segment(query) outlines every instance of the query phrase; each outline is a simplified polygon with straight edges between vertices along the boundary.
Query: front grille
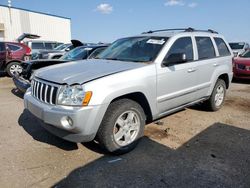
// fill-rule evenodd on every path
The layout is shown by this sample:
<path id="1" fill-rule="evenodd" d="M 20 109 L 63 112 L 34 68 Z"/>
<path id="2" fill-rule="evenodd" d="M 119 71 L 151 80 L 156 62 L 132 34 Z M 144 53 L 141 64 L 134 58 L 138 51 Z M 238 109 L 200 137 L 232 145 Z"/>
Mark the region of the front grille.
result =
<path id="1" fill-rule="evenodd" d="M 32 80 L 31 88 L 32 92 L 32 95 L 39 100 L 45 103 L 54 105 L 56 104 L 56 100 L 57 96 L 58 87 L 52 84 L 47 83 L 36 80 Z"/>

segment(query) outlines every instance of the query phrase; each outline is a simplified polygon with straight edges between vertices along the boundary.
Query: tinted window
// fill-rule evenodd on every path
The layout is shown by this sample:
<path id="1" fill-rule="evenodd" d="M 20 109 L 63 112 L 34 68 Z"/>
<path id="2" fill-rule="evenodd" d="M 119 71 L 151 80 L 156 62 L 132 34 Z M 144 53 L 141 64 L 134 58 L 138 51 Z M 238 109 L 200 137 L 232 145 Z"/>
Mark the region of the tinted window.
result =
<path id="1" fill-rule="evenodd" d="M 165 60 L 167 60 L 168 59 L 170 55 L 174 54 L 178 54 L 181 53 L 185 54 L 186 56 L 187 61 L 192 61 L 193 59 L 193 48 L 192 41 L 190 37 L 185 37 L 183 38 L 177 39 L 172 46 L 164 59 Z"/>
<path id="2" fill-rule="evenodd" d="M 198 53 L 199 59 L 203 59 L 214 58 L 216 56 L 213 44 L 210 38 L 208 37 L 195 37 L 197 45 L 198 51 Z"/>
<path id="3" fill-rule="evenodd" d="M 4 43 L 1 43 L 0 41 L 0 51 L 5 51 L 5 47 Z"/>
<path id="4" fill-rule="evenodd" d="M 15 45 L 7 44 L 7 45 L 11 52 L 12 51 L 17 51 L 22 48 L 20 47 Z"/>
<path id="5" fill-rule="evenodd" d="M 33 42 L 32 45 L 32 49 L 44 49 L 44 44 L 42 43 L 37 43 Z"/>
<path id="6" fill-rule="evenodd" d="M 245 44 L 244 42 L 240 42 L 238 43 L 229 43 L 229 44 L 232 50 L 233 49 L 234 50 L 243 49 Z"/>
<path id="7" fill-rule="evenodd" d="M 45 43 L 45 48 L 48 49 L 53 49 L 53 44 L 51 43 Z"/>
<path id="8" fill-rule="evenodd" d="M 230 55 L 230 51 L 228 49 L 226 44 L 223 39 L 219 38 L 214 38 L 215 41 L 218 48 L 219 54 L 221 56 L 223 56 Z"/>

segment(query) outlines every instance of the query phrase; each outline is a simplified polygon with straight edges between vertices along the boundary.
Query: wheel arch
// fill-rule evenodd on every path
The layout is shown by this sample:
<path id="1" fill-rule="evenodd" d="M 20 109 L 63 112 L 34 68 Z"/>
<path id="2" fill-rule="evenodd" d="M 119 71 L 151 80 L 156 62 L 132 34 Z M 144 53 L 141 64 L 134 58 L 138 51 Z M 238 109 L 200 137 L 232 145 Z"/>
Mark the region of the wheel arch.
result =
<path id="1" fill-rule="evenodd" d="M 217 81 L 218 79 L 222 79 L 225 83 L 226 85 L 226 89 L 230 88 L 229 87 L 229 83 L 230 83 L 228 74 L 226 73 L 222 74 L 218 77 Z"/>
<path id="2" fill-rule="evenodd" d="M 119 96 L 113 99 L 110 103 L 110 104 L 118 100 L 123 99 L 128 99 L 132 100 L 136 102 L 141 106 L 144 111 L 146 118 L 146 122 L 148 123 L 153 121 L 153 117 L 151 109 L 148 101 L 145 95 L 141 92 L 135 92 L 131 93 L 125 94 L 121 96 Z"/>

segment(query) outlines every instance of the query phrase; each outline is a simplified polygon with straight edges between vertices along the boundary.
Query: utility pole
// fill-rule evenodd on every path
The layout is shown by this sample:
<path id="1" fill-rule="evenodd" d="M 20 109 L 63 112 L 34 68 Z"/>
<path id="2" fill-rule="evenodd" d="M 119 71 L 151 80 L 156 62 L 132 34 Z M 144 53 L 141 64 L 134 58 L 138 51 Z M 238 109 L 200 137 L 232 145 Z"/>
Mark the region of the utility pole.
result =
<path id="1" fill-rule="evenodd" d="M 11 8 L 12 4 L 11 6 L 12 2 L 11 0 L 8 0 L 9 13 L 10 19 L 10 23 L 12 26 L 12 19 L 11 12 Z"/>

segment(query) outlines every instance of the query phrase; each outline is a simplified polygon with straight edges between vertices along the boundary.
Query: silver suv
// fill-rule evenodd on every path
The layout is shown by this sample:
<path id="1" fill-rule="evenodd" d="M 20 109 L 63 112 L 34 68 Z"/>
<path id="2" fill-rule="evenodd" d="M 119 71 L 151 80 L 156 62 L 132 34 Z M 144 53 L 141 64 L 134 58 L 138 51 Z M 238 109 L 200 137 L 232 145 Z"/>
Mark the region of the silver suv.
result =
<path id="1" fill-rule="evenodd" d="M 207 108 L 213 111 L 219 110 L 224 103 L 226 92 L 232 80 L 232 61 L 233 55 L 229 46 L 223 36 L 212 30 L 200 31 L 190 28 L 181 30 L 166 30 L 150 31 L 140 35 L 117 40 L 95 59 L 79 61 L 70 63 L 57 65 L 36 71 L 32 80 L 32 86 L 24 95 L 25 107 L 40 120 L 42 126 L 55 135 L 72 142 L 87 142 L 95 139 L 110 152 L 117 154 L 125 153 L 133 149 L 143 135 L 145 124 L 191 105 L 202 102 Z"/>

